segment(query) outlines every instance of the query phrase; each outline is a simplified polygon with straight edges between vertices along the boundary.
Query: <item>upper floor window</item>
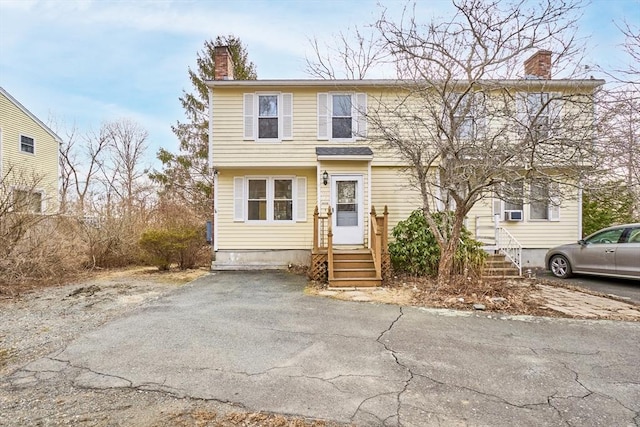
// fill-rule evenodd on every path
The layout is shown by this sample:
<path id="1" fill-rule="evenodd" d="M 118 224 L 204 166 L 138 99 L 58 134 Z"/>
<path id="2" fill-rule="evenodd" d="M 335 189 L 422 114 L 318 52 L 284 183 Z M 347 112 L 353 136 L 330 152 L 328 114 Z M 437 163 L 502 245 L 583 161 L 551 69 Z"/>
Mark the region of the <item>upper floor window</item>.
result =
<path id="1" fill-rule="evenodd" d="M 331 96 L 332 100 L 331 119 L 331 130 L 332 128 L 331 137 L 334 139 L 348 139 L 353 137 L 352 99 L 352 95 L 342 95 L 336 94 Z"/>
<path id="2" fill-rule="evenodd" d="M 278 139 L 279 135 L 278 130 L 278 95 L 258 95 L 258 139 Z"/>
<path id="3" fill-rule="evenodd" d="M 450 93 L 446 98 L 446 104 L 443 111 L 446 124 L 451 120 L 451 134 L 455 139 L 462 140 L 470 140 L 478 137 L 482 130 L 486 115 L 484 110 L 485 106 L 485 93 L 481 91 L 464 93 L 454 92 Z"/>
<path id="4" fill-rule="evenodd" d="M 27 153 L 34 154 L 35 148 L 35 143 L 33 138 L 27 136 L 21 135 L 20 138 L 20 151 L 23 152 Z"/>
<path id="5" fill-rule="evenodd" d="M 244 133 L 244 139 L 268 142 L 277 142 L 283 140 L 292 139 L 292 108 L 293 96 L 289 93 L 245 93 L 243 97 Z"/>
<path id="6" fill-rule="evenodd" d="M 318 93 L 318 139 L 323 140 L 352 141 L 358 138 L 365 138 L 367 130 L 366 114 L 367 102 L 367 95 L 364 93 Z"/>
<path id="7" fill-rule="evenodd" d="M 472 139 L 475 134 L 475 120 L 473 116 L 454 116 L 454 120 L 456 121 L 457 125 L 456 132 L 456 136 L 460 139 Z"/>
<path id="8" fill-rule="evenodd" d="M 517 99 L 517 108 L 521 126 L 525 127 L 525 133 L 529 135 L 531 139 L 536 141 L 545 139 L 550 136 L 550 125 L 551 119 L 550 115 L 551 109 L 551 94 L 547 92 L 541 92 L 537 93 L 520 93 Z"/>

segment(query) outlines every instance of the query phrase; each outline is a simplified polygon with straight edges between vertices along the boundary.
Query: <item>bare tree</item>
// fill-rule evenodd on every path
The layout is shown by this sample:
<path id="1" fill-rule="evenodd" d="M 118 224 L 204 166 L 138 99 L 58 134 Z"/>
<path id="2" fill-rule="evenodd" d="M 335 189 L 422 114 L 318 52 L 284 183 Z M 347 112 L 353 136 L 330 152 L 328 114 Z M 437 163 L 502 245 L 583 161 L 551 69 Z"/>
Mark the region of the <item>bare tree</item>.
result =
<path id="1" fill-rule="evenodd" d="M 87 132 L 84 136 L 80 136 L 75 126 L 66 131 L 66 138 L 60 146 L 59 156 L 61 176 L 61 197 L 63 202 L 61 211 L 67 213 L 71 211 L 83 216 L 88 213 L 87 198 L 91 196 L 91 192 L 95 185 L 95 181 L 103 164 L 108 148 L 108 134 L 103 128 L 98 132 Z M 70 206 L 75 201 L 75 210 Z"/>
<path id="2" fill-rule="evenodd" d="M 625 41 L 622 47 L 627 55 L 629 60 L 629 66 L 627 69 L 617 70 L 623 75 L 627 76 L 627 82 L 633 85 L 636 91 L 640 91 L 640 26 L 629 24 L 627 21 L 618 27 L 625 37 Z"/>
<path id="3" fill-rule="evenodd" d="M 629 211 L 625 213 L 628 218 L 640 218 L 640 122 L 638 118 L 640 110 L 640 48 L 640 27 L 624 22 L 618 26 L 625 39 L 621 49 L 626 53 L 627 66 L 611 70 L 601 69 L 611 80 L 599 103 L 599 139 L 596 148 L 598 171 L 592 178 L 596 189 L 616 189 L 624 192 L 621 197 L 630 196 Z M 596 191 L 590 195 L 597 200 L 600 191 Z M 610 195 L 603 194 L 605 200 Z"/>
<path id="4" fill-rule="evenodd" d="M 352 31 L 342 32 L 333 37 L 333 42 L 322 47 L 316 38 L 309 40 L 314 52 L 314 58 L 307 57 L 305 71 L 311 76 L 323 79 L 344 79 L 361 80 L 365 78 L 369 72 L 379 66 L 384 65 L 387 59 L 387 53 L 376 33 L 374 28 L 370 28 L 366 31 L 355 26 Z"/>
<path id="5" fill-rule="evenodd" d="M 388 149 L 407 164 L 410 178 L 421 194 L 423 214 L 441 249 L 438 283 L 449 281 L 454 273 L 454 259 L 466 216 L 479 200 L 496 196 L 504 200 L 516 198 L 551 209 L 560 204 L 561 198 L 578 191 L 568 189 L 568 183 L 578 185 L 582 174 L 592 157 L 593 123 L 593 93 L 602 81 L 567 82 L 550 80 L 550 75 L 524 76 L 521 63 L 535 52 L 547 55 L 552 69 L 569 77 L 581 58 L 582 48 L 574 36 L 581 5 L 579 1 L 559 2 L 547 0 L 534 4 L 524 1 L 453 0 L 454 14 L 449 20 L 420 23 L 412 10 L 406 9 L 400 21 L 393 21 L 385 12 L 376 24 L 384 51 L 394 59 L 399 79 L 368 102 L 369 137 L 382 148 Z M 447 222 L 439 227 L 433 214 L 443 209 L 454 211 Z"/>
<path id="6" fill-rule="evenodd" d="M 146 171 L 143 166 L 143 158 L 147 145 L 148 132 L 137 123 L 127 119 L 115 121 L 103 124 L 103 132 L 107 137 L 110 156 L 108 161 L 104 163 L 102 169 L 103 183 L 105 183 L 105 189 L 109 194 L 114 193 L 117 199 L 121 203 L 125 216 L 130 216 L 138 198 L 149 187 L 144 185 Z"/>

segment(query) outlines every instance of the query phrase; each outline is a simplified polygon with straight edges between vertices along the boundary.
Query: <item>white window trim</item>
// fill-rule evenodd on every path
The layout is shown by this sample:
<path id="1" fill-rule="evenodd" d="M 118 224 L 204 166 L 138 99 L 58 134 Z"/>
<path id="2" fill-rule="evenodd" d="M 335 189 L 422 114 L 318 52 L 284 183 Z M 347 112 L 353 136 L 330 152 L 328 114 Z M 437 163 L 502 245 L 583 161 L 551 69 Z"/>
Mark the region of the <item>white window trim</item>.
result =
<path id="1" fill-rule="evenodd" d="M 522 206 L 523 216 L 523 222 L 541 223 L 548 222 L 559 222 L 561 218 L 560 214 L 561 206 L 552 193 L 552 189 L 549 189 L 550 194 L 549 199 L 547 202 L 547 218 L 531 218 L 531 214 L 532 204 L 530 200 L 525 200 L 524 193 Z M 492 198 L 492 216 L 498 213 L 500 222 L 510 223 L 513 221 L 506 221 L 505 216 L 505 201 L 494 196 Z M 529 194 L 531 194 L 531 189 L 532 183 L 527 183 L 526 188 Z M 498 207 L 499 202 L 499 213 L 497 211 Z M 522 191 L 525 191 L 524 186 Z M 554 185 L 552 183 L 547 185 Z"/>
<path id="2" fill-rule="evenodd" d="M 25 134 L 20 134 L 18 140 L 18 149 L 21 154 L 25 154 L 34 156 L 35 155 L 36 155 L 36 138 Z M 22 137 L 30 138 L 33 142 L 33 153 L 31 153 L 27 151 L 22 150 Z"/>
<path id="3" fill-rule="evenodd" d="M 329 116 L 328 126 L 329 136 L 330 140 L 340 142 L 352 142 L 356 140 L 357 129 L 356 118 L 355 93 L 351 92 L 329 92 L 328 106 Z M 333 96 L 349 96 L 351 99 L 351 129 L 352 137 L 348 138 L 333 138 L 333 121 L 334 117 L 333 106 Z"/>
<path id="4" fill-rule="evenodd" d="M 261 143 L 280 143 L 280 142 L 293 139 L 293 94 L 287 93 L 268 91 L 259 91 L 252 93 L 247 93 L 243 94 L 243 140 L 250 140 Z M 278 138 L 259 138 L 259 100 L 261 96 L 277 96 L 277 102 Z M 247 103 L 249 98 L 251 98 L 251 111 L 247 107 Z M 251 130 L 251 134 L 246 133 L 249 127 Z M 250 125 L 246 121 L 251 121 Z M 285 106 L 285 99 L 287 104 Z"/>
<path id="5" fill-rule="evenodd" d="M 535 133 L 534 120 L 539 119 L 546 118 L 546 134 L 541 139 L 545 140 L 557 136 L 557 129 L 554 130 L 553 123 L 561 118 L 563 104 L 562 100 L 564 95 L 560 92 L 544 91 L 521 91 L 516 93 L 516 112 L 520 125 L 520 131 L 527 133 Z M 531 105 L 528 101 L 530 95 L 535 95 L 539 96 L 546 95 L 546 105 L 536 106 L 538 109 L 530 110 Z"/>
<path id="6" fill-rule="evenodd" d="M 367 94 L 363 92 L 354 92 L 334 91 L 330 92 L 318 93 L 317 97 L 318 133 L 318 140 L 327 140 L 337 142 L 353 142 L 367 138 L 367 127 L 366 112 L 368 100 Z M 348 138 L 333 138 L 333 97 L 342 95 L 351 96 L 351 105 L 352 137 Z M 326 106 L 321 106 L 321 98 L 326 96 Z M 326 135 L 320 131 L 322 126 L 326 126 Z M 362 107 L 365 111 L 359 111 L 359 104 L 362 103 Z M 321 112 L 321 108 L 327 110 Z"/>
<path id="7" fill-rule="evenodd" d="M 234 222 L 243 222 L 248 224 L 259 225 L 273 224 L 277 225 L 294 224 L 298 222 L 307 222 L 307 217 L 306 212 L 307 208 L 306 195 L 306 190 L 307 178 L 302 176 L 288 175 L 247 175 L 240 177 L 234 177 L 234 186 L 239 184 L 236 180 L 242 180 L 242 200 L 243 212 L 242 219 L 234 213 Z M 248 220 L 248 208 L 249 180 L 267 180 L 267 195 L 266 199 L 267 205 L 267 220 Z M 277 180 L 292 180 L 292 220 L 274 220 L 274 182 Z"/>
<path id="8" fill-rule="evenodd" d="M 469 141 L 474 139 L 477 135 L 477 128 L 476 119 L 475 115 L 471 114 L 465 115 L 454 115 L 454 120 L 458 121 L 457 132 L 458 134 L 455 136 L 461 141 Z M 467 120 L 471 122 L 469 134 L 465 135 L 461 135 L 461 130 L 465 121 Z"/>

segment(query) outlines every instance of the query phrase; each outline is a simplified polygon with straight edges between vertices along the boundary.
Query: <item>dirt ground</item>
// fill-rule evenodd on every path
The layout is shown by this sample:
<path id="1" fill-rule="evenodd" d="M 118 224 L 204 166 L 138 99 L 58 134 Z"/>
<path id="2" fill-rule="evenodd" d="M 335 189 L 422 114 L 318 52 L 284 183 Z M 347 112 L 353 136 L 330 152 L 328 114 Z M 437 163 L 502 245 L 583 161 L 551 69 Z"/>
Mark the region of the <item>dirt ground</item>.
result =
<path id="1" fill-rule="evenodd" d="M 58 375 L 25 378 L 22 382 L 8 379 L 10 375 L 26 365 L 46 355 L 60 351 L 74 339 L 97 328 L 104 323 L 133 311 L 206 273 L 206 270 L 176 271 L 161 273 L 152 268 L 138 268 L 94 273 L 69 284 L 44 287 L 36 285 L 18 287 L 0 286 L 0 425 L 17 426 L 29 425 L 134 426 L 335 426 L 322 421 L 293 418 L 277 414 L 253 413 L 224 402 L 178 398 L 169 394 L 135 389 L 98 390 L 79 387 Z M 432 281 L 405 276 L 396 276 L 389 286 L 367 292 L 360 300 L 377 303 L 438 307 L 471 310 L 474 304 L 484 304 L 485 310 L 512 314 L 557 315 L 563 314 L 543 308 L 534 281 L 475 283 L 464 283 L 437 288 Z M 305 291 L 310 294 L 321 294 L 327 291 L 321 284 L 311 284 Z M 347 293 L 337 292 L 331 297 L 347 299 Z M 351 295 L 349 299 L 358 300 Z"/>

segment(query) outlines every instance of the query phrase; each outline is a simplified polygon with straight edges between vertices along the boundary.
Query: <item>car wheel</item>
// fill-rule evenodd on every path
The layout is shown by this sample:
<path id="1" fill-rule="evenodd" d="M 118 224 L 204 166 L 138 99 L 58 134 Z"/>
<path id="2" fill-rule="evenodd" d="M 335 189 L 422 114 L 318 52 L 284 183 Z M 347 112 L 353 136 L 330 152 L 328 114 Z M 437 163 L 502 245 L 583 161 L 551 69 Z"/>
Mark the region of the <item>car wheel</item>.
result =
<path id="1" fill-rule="evenodd" d="M 565 278 L 571 277 L 572 273 L 570 264 L 566 257 L 562 255 L 554 255 L 551 259 L 549 265 L 551 271 L 554 276 L 564 279 Z"/>

